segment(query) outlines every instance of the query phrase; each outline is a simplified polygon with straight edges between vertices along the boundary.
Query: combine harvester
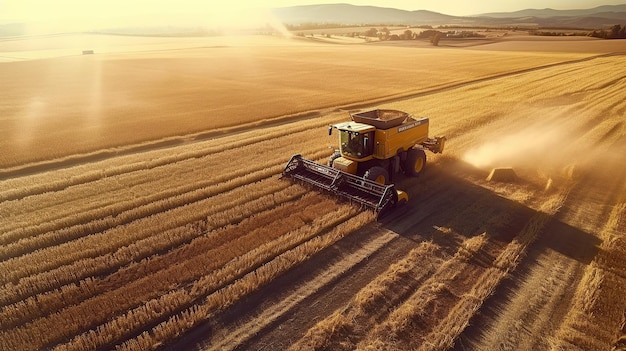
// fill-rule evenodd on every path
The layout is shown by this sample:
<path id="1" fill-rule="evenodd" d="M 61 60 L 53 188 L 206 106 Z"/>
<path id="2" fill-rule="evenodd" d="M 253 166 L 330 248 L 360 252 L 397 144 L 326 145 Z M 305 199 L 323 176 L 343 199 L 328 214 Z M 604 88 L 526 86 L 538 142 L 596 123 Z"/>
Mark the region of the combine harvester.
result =
<path id="1" fill-rule="evenodd" d="M 418 176 L 424 169 L 426 162 L 425 149 L 435 153 L 442 153 L 446 137 L 429 138 L 429 118 L 416 118 L 403 111 L 378 109 L 360 113 L 351 114 L 352 121 L 329 126 L 329 136 L 335 128 L 339 133 L 339 149 L 331 155 L 327 166 L 304 158 L 300 155 L 294 155 L 287 164 L 282 174 L 283 176 L 302 181 L 374 210 L 380 217 L 390 208 L 399 203 L 407 203 L 408 195 L 403 191 L 397 190 L 391 182 L 394 174 L 401 171 L 410 176 Z"/>

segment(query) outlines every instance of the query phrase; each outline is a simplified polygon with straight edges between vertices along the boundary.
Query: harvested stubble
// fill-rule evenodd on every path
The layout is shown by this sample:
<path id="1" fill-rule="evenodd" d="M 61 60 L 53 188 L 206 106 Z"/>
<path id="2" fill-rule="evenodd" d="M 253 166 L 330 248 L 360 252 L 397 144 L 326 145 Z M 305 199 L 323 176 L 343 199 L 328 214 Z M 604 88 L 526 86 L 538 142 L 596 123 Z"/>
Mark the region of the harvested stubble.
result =
<path id="1" fill-rule="evenodd" d="M 311 226 L 312 231 L 307 229 L 284 237 L 299 242 L 307 241 L 300 245 L 284 243 L 291 248 L 247 274 L 237 281 L 210 295 L 201 303 L 197 304 L 162 322 L 151 330 L 142 333 L 136 337 L 123 343 L 120 348 L 124 350 L 150 350 L 192 328 L 212 315 L 228 307 L 239 299 L 260 286 L 267 283 L 295 265 L 307 259 L 312 255 L 335 242 L 344 236 L 364 225 L 373 219 L 372 213 L 362 213 L 356 216 L 345 208 L 340 208 L 335 212 L 315 221 Z M 217 277 L 207 277 L 198 281 L 192 289 L 200 289 L 197 291 L 206 291 L 207 287 L 212 285 Z M 263 262 L 263 257 L 272 257 L 270 256 L 258 255 L 266 249 L 260 246 L 255 252 L 251 252 L 241 259 Z M 79 337 L 73 341 L 73 347 L 83 344 Z M 326 231 L 329 232 L 321 236 L 316 236 Z"/>
<path id="2" fill-rule="evenodd" d="M 290 347 L 290 350 L 335 350 L 354 349 L 355 345 L 349 340 L 357 340 L 361 337 L 396 304 L 401 297 L 415 287 L 434 271 L 434 267 L 438 260 L 436 254 L 439 248 L 431 242 L 424 242 L 414 249 L 404 258 L 390 266 L 388 270 L 379 276 L 360 291 L 349 303 L 346 307 L 334 313 L 307 331 L 306 335 Z M 423 262 L 430 262 L 431 266 L 425 267 Z"/>
<path id="3" fill-rule="evenodd" d="M 540 212 L 533 216 L 517 236 L 506 247 L 493 262 L 493 267 L 489 267 L 486 271 L 477 278 L 469 293 L 464 294 L 451 310 L 449 314 L 434 327 L 431 332 L 424 340 L 429 340 L 420 346 L 419 350 L 446 350 L 453 346 L 455 340 L 465 328 L 474 314 L 511 270 L 515 269 L 528 247 L 548 222 L 558 211 L 565 201 L 568 191 L 564 188 L 561 193 L 553 195 L 552 200 L 546 202 Z"/>
<path id="4" fill-rule="evenodd" d="M 624 299 L 624 292 L 626 288 L 626 279 L 623 275 L 623 271 L 616 271 L 614 267 L 624 267 L 626 252 L 626 239 L 623 235 L 626 231 L 626 198 L 626 189 L 622 189 L 623 193 L 621 202 L 613 208 L 608 220 L 601 232 L 602 243 L 599 252 L 591 263 L 586 268 L 583 276 L 577 287 L 572 305 L 557 333 L 558 338 L 554 345 L 554 349 L 609 349 L 616 344 L 615 336 L 623 332 L 625 317 L 621 312 L 626 309 L 626 303 Z"/>
<path id="5" fill-rule="evenodd" d="M 284 217 L 280 228 L 259 224 L 263 216 L 256 216 L 248 222 L 251 228 L 257 228 L 250 231 L 243 230 L 244 236 L 232 238 L 241 227 L 225 228 L 219 236 L 229 239 L 229 244 L 216 249 L 214 243 L 206 244 L 197 239 L 190 246 L 195 249 L 190 254 L 185 246 L 180 254 L 190 256 L 181 261 L 177 251 L 168 255 L 170 262 L 166 268 L 133 281 L 116 289 L 105 292 L 78 304 L 59 311 L 47 317 L 38 319 L 0 334 L 0 339 L 7 348 L 11 349 L 20 345 L 32 335 L 38 336 L 31 340 L 31 349 L 37 349 L 52 342 L 58 341 L 76 334 L 82 330 L 89 330 L 112 316 L 133 308 L 139 303 L 153 298 L 175 286 L 194 280 L 230 260 L 258 247 L 264 242 L 283 236 L 289 231 L 300 227 L 319 216 L 329 207 L 327 201 L 320 201 L 313 196 L 307 196 L 305 201 L 297 201 L 297 208 L 307 208 L 307 211 L 298 211 L 292 213 L 294 206 L 279 206 L 265 216 L 269 225 L 277 215 Z M 37 330 L 50 330 L 45 335 L 38 335 Z M 215 254 L 207 254 L 207 249 L 212 249 Z M 53 327 L 64 324 L 63 328 Z M 205 249 L 198 249 L 199 244 Z M 66 321 L 76 321 L 71 324 Z"/>
<path id="6" fill-rule="evenodd" d="M 65 301 L 82 300 L 113 287 L 111 277 L 118 277 L 117 273 L 101 278 L 90 278 L 125 266 L 141 260 L 161 252 L 165 252 L 181 245 L 188 244 L 193 240 L 211 234 L 213 229 L 229 224 L 234 224 L 254 214 L 264 213 L 275 207 L 304 195 L 306 190 L 296 185 L 286 187 L 286 183 L 276 182 L 262 186 L 263 193 L 271 192 L 256 199 L 253 198 L 254 190 L 246 187 L 239 189 L 249 197 L 249 202 L 244 205 L 224 202 L 223 212 L 219 207 L 214 207 L 215 213 L 207 217 L 200 211 L 202 222 L 195 225 L 190 224 L 165 230 L 159 234 L 146 236 L 146 239 L 137 239 L 129 245 L 114 252 L 91 259 L 77 260 L 75 263 L 23 279 L 12 289 L 7 288 L 4 292 L 11 296 L 21 296 L 20 290 L 33 295 L 3 309 L 0 313 L 0 320 L 3 326 L 14 325 L 20 321 L 24 322 L 57 310 L 65 305 Z M 132 236 L 143 229 L 146 225 L 141 221 L 132 225 L 116 228 L 108 233 L 108 235 Z M 37 285 L 43 282 L 56 282 L 56 285 Z M 52 286 L 60 287 L 44 293 Z M 119 283 L 124 284 L 126 280 L 116 279 Z M 211 236 L 211 240 L 216 240 L 217 236 Z M 277 185 L 281 186 L 277 189 L 273 189 Z M 169 223 L 164 218 L 163 223 Z M 258 186 L 256 190 L 262 190 Z M 148 233 L 154 233 L 151 229 Z M 79 280 L 77 283 L 70 283 Z"/>

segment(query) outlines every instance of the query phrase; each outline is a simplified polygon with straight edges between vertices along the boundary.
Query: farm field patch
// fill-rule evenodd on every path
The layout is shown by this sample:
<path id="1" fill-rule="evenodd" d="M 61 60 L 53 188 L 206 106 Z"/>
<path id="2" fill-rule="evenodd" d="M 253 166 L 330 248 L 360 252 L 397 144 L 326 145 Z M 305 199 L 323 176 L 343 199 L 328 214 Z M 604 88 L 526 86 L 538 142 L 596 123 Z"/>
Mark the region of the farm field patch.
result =
<path id="1" fill-rule="evenodd" d="M 179 142 L 96 159 L 20 174 L 0 180 L 0 344 L 1 350 L 167 349 L 238 350 L 267 348 L 301 350 L 437 350 L 550 349 L 610 350 L 623 333 L 626 307 L 621 291 L 625 289 L 626 127 L 624 123 L 626 76 L 623 54 L 525 53 L 439 48 L 385 48 L 381 46 L 309 44 L 241 46 L 59 58 L 9 63 L 26 65 L 31 73 L 4 71 L 13 75 L 12 99 L 2 103 L 10 116 L 2 133 L 21 132 L 19 112 L 28 102 L 28 88 L 34 86 L 46 102 L 38 113 L 48 122 L 33 128 L 27 148 L 15 139 L 5 142 L 10 151 L 2 163 L 5 170 L 34 163 L 179 137 Z M 430 118 L 431 134 L 448 136 L 444 155 L 429 156 L 426 172 L 417 179 L 399 176 L 395 185 L 409 194 L 410 203 L 376 222 L 374 214 L 278 176 L 292 154 L 325 163 L 337 140 L 327 135 L 327 125 L 348 119 L 349 112 L 374 107 L 401 110 Z M 114 109 L 99 104 L 100 131 L 80 113 L 94 107 L 92 99 L 109 95 L 130 95 Z M 518 177 L 514 182 L 490 182 L 485 179 L 492 167 L 513 167 Z M 102 95 L 81 91 L 81 77 L 94 75 L 100 65 Z M 230 127 L 239 128 L 202 138 L 200 133 Z M 225 64 L 233 53 L 242 60 L 239 66 Z M 31 68 L 51 78 L 39 81 Z M 46 152 L 47 143 L 57 143 L 58 149 Z M 272 125 L 262 121 L 274 118 L 286 118 Z M 114 111 L 126 115 L 124 123 Z"/>
<path id="2" fill-rule="evenodd" d="M 260 39 L 256 45 L 227 45 L 214 39 L 183 41 L 187 46 L 165 50 L 161 42 L 157 49 L 123 38 L 108 38 L 108 45 L 126 51 L 82 56 L 78 55 L 0 63 L 0 71 L 4 79 L 4 98 L 0 108 L 0 145 L 4 151 L 0 159 L 0 169 L 19 168 L 23 165 L 103 152 L 114 153 L 140 143 L 174 142 L 194 134 L 289 116 L 317 113 L 338 107 L 359 105 L 379 99 L 390 99 L 505 73 L 584 58 L 591 54 L 565 53 L 529 53 L 522 55 L 506 52 L 475 52 L 470 55 L 459 49 L 410 48 L 358 45 L 333 45 L 280 38 Z M 15 41 L 2 41 L 0 50 L 16 50 Z M 62 38 L 49 38 L 54 43 Z M 68 47 L 66 42 L 58 47 Z"/>

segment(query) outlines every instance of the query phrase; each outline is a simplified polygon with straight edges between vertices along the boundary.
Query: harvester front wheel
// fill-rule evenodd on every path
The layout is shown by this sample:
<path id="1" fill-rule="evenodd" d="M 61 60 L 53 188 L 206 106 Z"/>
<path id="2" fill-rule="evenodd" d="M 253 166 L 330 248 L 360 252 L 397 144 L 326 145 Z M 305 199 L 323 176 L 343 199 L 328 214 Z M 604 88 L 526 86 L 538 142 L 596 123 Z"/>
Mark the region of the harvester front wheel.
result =
<path id="1" fill-rule="evenodd" d="M 382 167 L 378 166 L 374 166 L 365 172 L 364 177 L 366 179 L 371 180 L 383 185 L 386 184 L 388 179 L 389 179 L 389 175 L 387 171 Z"/>
<path id="2" fill-rule="evenodd" d="M 404 170 L 407 175 L 415 177 L 420 175 L 424 169 L 426 164 L 426 156 L 424 151 L 420 149 L 412 149 L 407 152 L 407 157 L 404 164 Z"/>

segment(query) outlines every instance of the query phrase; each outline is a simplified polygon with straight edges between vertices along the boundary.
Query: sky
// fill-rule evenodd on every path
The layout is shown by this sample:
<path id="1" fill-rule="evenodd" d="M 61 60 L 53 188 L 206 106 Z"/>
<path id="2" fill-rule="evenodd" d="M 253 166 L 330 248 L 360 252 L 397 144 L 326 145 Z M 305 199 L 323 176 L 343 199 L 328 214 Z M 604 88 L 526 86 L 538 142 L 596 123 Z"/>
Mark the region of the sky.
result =
<path id="1" fill-rule="evenodd" d="M 573 9 L 590 8 L 602 5 L 623 4 L 626 0 L 516 0 L 512 1 L 502 0 L 483 0 L 478 2 L 463 0 L 252 0 L 228 0 L 224 1 L 206 0 L 0 0 L 0 24 L 26 22 L 71 27 L 76 27 L 71 29 L 84 29 L 91 27 L 118 25 L 140 21 L 142 25 L 159 25 L 166 19 L 172 25 L 179 25 L 176 21 L 202 25 L 208 23 L 224 23 L 250 20 L 250 9 L 329 3 L 349 3 L 355 5 L 366 5 L 395 8 L 407 10 L 428 10 L 456 16 L 471 15 L 489 12 L 507 12 L 533 8 Z"/>

